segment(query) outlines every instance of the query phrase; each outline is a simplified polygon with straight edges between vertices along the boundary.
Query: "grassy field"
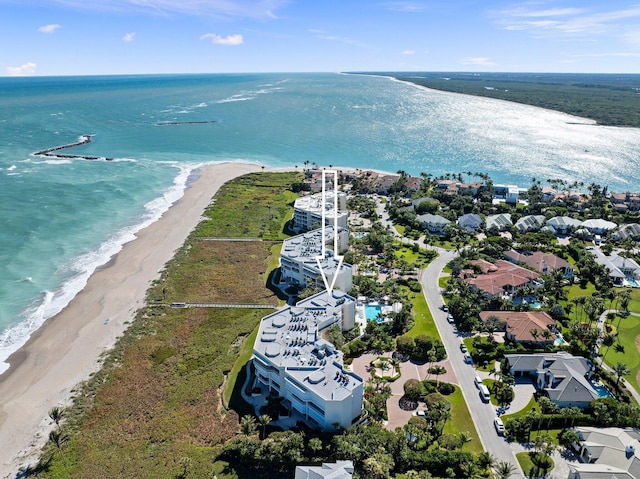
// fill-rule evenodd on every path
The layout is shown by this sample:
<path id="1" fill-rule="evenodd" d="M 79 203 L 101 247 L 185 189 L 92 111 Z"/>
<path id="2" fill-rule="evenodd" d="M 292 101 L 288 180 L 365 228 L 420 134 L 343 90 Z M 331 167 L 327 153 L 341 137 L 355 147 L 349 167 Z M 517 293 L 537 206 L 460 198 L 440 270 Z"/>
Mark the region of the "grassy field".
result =
<path id="1" fill-rule="evenodd" d="M 430 336 L 434 338 L 441 339 L 433 318 L 424 296 L 422 293 L 412 293 L 411 296 L 413 308 L 414 322 L 414 326 L 406 334 L 407 336 L 414 337 L 423 334 Z"/>
<path id="2" fill-rule="evenodd" d="M 183 477 L 184 461 L 187 457 L 189 477 L 211 477 L 212 460 L 223 443 L 238 431 L 238 413 L 222 408 L 221 387 L 227 375 L 226 401 L 238 406 L 240 414 L 246 413 L 246 406 L 235 396 L 244 377 L 242 367 L 250 356 L 258 322 L 273 309 L 236 309 L 174 308 L 150 305 L 139 311 L 132 325 L 105 360 L 104 367 L 76 391 L 75 403 L 67 411 L 64 432 L 70 439 L 60 452 L 50 444 L 42 457 L 51 459 L 37 476 L 51 478 L 168 478 Z M 248 237 L 284 235 L 284 224 L 290 216 L 290 204 L 294 194 L 286 188 L 293 175 L 266 173 L 241 177 L 230 183 L 239 186 L 235 191 L 228 183 L 207 212 L 209 218 L 199 225 L 147 293 L 148 304 L 160 302 L 245 302 L 278 305 L 277 297 L 264 285 L 264 279 L 275 264 L 270 254 L 278 250 L 278 244 L 266 241 L 242 242 L 201 240 L 207 236 L 230 237 L 244 236 Z M 271 204 L 271 214 L 265 214 L 257 204 Z M 254 207 L 247 209 L 242 205 L 253 202 Z M 241 224 L 251 224 L 247 231 Z"/>
<path id="3" fill-rule="evenodd" d="M 457 385 L 454 393 L 445 397 L 452 403 L 451 414 L 451 419 L 445 425 L 443 433 L 457 434 L 462 431 L 467 432 L 471 440 L 468 444 L 464 446 L 465 450 L 475 453 L 483 452 L 483 448 L 474 424 L 461 391 Z"/>
<path id="4" fill-rule="evenodd" d="M 603 125 L 640 127 L 640 99 L 636 90 L 638 83 L 637 76 L 628 75 L 566 74 L 485 73 L 471 75 L 464 73 L 441 73 L 419 72 L 417 73 L 384 73 L 402 80 L 435 89 L 505 100 L 531 105 L 592 119 Z"/>
<path id="5" fill-rule="evenodd" d="M 613 345 L 607 352 L 607 347 L 601 348 L 601 353 L 604 357 L 606 364 L 612 367 L 617 363 L 625 363 L 631 372 L 629 375 L 624 376 L 638 392 L 640 385 L 638 381 L 638 375 L 640 371 L 640 318 L 634 316 L 630 316 L 621 320 L 618 332 L 618 340 L 623 349 L 617 350 Z M 613 325 L 618 326 L 618 319 L 615 319 Z"/>

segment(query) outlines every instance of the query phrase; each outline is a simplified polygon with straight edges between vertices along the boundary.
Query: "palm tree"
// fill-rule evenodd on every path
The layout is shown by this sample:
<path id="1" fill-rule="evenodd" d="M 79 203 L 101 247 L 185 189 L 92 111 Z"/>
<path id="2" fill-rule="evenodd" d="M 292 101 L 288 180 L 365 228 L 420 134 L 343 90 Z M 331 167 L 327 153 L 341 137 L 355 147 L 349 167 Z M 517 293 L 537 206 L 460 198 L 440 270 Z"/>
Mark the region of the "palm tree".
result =
<path id="1" fill-rule="evenodd" d="M 60 427 L 60 423 L 64 417 L 64 413 L 63 409 L 58 406 L 53 406 L 55 407 L 52 407 L 48 414 L 51 419 L 53 420 L 59 431 Z"/>
<path id="2" fill-rule="evenodd" d="M 445 374 L 448 372 L 447 371 L 443 366 L 438 365 L 431 367 L 428 371 L 430 374 L 434 374 L 436 377 L 436 390 L 438 387 L 438 379 L 439 375 Z"/>
<path id="3" fill-rule="evenodd" d="M 241 431 L 247 436 L 252 434 L 256 430 L 257 426 L 255 417 L 251 415 L 246 415 L 241 418 L 240 423 Z"/>
<path id="4" fill-rule="evenodd" d="M 609 333 L 605 333 L 602 338 L 602 345 L 607 347 L 607 350 L 606 350 L 604 355 L 603 355 L 602 359 L 603 363 L 605 359 L 608 352 L 610 348 L 614 343 L 617 337 L 617 335 Z"/>
<path id="5" fill-rule="evenodd" d="M 510 462 L 506 461 L 501 461 L 497 463 L 494 469 L 496 479 L 507 479 L 517 471 L 516 466 Z"/>
<path id="6" fill-rule="evenodd" d="M 537 338 L 539 337 L 540 333 L 537 329 L 531 329 L 530 332 L 532 336 L 535 343 L 537 343 Z"/>
<path id="7" fill-rule="evenodd" d="M 460 431 L 458 435 L 460 439 L 460 445 L 461 443 L 460 449 L 462 449 L 466 443 L 470 442 L 472 439 L 468 431 Z"/>
<path id="8" fill-rule="evenodd" d="M 262 438 L 263 440 L 266 436 L 266 427 L 272 420 L 272 418 L 267 414 L 265 414 L 258 417 L 258 422 L 262 428 Z"/>
<path id="9" fill-rule="evenodd" d="M 613 370 L 616 375 L 617 379 L 617 384 L 619 384 L 621 377 L 630 374 L 630 370 L 625 363 L 621 363 L 619 362 L 614 365 Z"/>
<path id="10" fill-rule="evenodd" d="M 68 436 L 59 430 L 52 430 L 49 434 L 48 438 L 51 443 L 55 445 L 61 455 L 63 455 L 63 447 L 69 440 Z"/>

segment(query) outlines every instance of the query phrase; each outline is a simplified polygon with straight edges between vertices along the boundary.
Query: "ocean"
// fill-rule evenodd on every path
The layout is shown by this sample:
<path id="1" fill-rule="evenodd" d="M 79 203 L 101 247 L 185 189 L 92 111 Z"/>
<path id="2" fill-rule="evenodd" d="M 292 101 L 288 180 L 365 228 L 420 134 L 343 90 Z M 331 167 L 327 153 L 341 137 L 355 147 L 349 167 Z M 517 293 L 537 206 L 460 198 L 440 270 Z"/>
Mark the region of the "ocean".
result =
<path id="1" fill-rule="evenodd" d="M 228 161 L 251 162 L 271 167 L 342 166 L 438 175 L 468 171 L 489 173 L 495 182 L 528 187 L 532 178 L 560 178 L 608 185 L 610 191 L 640 191 L 640 129 L 596 126 L 592 121 L 524 105 L 429 90 L 383 77 L 328 74 L 242 74 L 0 78 L 0 96 L 3 100 L 0 137 L 0 372 L 8 366 L 4 362 L 45 320 L 60 311 L 84 285 L 93 271 L 134 238 L 135 232 L 159 218 L 182 194 L 190 174 L 200 165 Z M 34 152 L 78 141 L 82 135 L 92 135 L 92 142 L 59 152 L 113 159 L 109 161 L 33 156 Z"/>

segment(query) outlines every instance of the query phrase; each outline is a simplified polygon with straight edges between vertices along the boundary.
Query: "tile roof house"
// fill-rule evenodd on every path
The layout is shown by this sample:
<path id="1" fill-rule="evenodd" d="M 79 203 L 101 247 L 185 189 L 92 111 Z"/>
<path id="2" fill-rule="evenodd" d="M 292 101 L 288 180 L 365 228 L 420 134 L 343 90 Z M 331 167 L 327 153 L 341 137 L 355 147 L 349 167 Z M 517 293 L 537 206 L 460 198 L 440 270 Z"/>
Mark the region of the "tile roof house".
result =
<path id="1" fill-rule="evenodd" d="M 590 379 L 594 369 L 593 363 L 586 358 L 574 356 L 566 352 L 557 353 L 527 354 L 509 354 L 505 355 L 507 367 L 515 377 L 531 377 L 537 389 L 545 391 L 548 395 L 550 400 L 560 407 L 577 407 L 581 409 L 588 407 L 590 402 L 601 397 L 591 384 Z"/>
<path id="2" fill-rule="evenodd" d="M 528 254 L 519 253 L 512 249 L 504 253 L 507 260 L 520 265 L 525 264 L 531 268 L 541 273 L 550 273 L 555 270 L 561 270 L 566 279 L 573 277 L 574 270 L 572 265 L 565 260 L 555 255 L 538 251 Z"/>
<path id="3" fill-rule="evenodd" d="M 568 479 L 637 479 L 640 475 L 640 430 L 632 428 L 612 428 L 578 427 L 574 429 L 580 438 L 579 443 L 573 445 L 582 463 L 569 463 L 569 471 Z"/>
<path id="4" fill-rule="evenodd" d="M 352 460 L 340 460 L 333 463 L 324 463 L 320 466 L 296 466 L 295 475 L 294 479 L 349 479 L 353 477 L 354 466 Z"/>
<path id="5" fill-rule="evenodd" d="M 464 281 L 481 291 L 488 297 L 511 295 L 520 288 L 526 286 L 531 286 L 535 288 L 541 286 L 539 273 L 531 271 L 527 269 L 504 260 L 499 260 L 494 263 L 490 263 L 483 260 L 472 260 L 470 263 L 481 269 L 482 273 L 474 276 L 464 278 Z"/>
<path id="6" fill-rule="evenodd" d="M 505 337 L 512 341 L 520 343 L 534 343 L 541 346 L 548 344 L 553 344 L 556 338 L 556 334 L 551 334 L 547 339 L 541 335 L 544 330 L 554 331 L 556 327 L 556 323 L 546 312 L 534 311 L 519 312 L 513 311 L 483 311 L 479 313 L 481 321 L 486 324 L 491 316 L 496 317 L 501 328 L 505 329 Z M 536 330 L 541 334 L 535 338 L 530 331 Z"/>
<path id="7" fill-rule="evenodd" d="M 636 212 L 640 210 L 640 193 L 633 193 L 627 192 L 625 193 L 611 193 L 610 200 L 614 209 L 618 212 L 625 212 L 629 211 Z"/>

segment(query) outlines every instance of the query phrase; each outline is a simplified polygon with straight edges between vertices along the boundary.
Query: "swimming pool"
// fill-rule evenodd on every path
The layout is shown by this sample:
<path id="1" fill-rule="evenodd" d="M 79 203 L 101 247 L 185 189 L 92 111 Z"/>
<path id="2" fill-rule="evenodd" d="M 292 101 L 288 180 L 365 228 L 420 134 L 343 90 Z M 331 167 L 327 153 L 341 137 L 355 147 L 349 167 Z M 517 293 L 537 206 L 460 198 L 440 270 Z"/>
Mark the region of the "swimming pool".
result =
<path id="1" fill-rule="evenodd" d="M 566 344 L 566 342 L 563 337 L 561 333 L 556 333 L 556 338 L 554 342 L 555 345 L 561 345 Z"/>
<path id="2" fill-rule="evenodd" d="M 367 321 L 376 321 L 380 322 L 382 321 L 379 317 L 382 311 L 382 306 L 380 305 L 369 304 L 365 306 L 365 316 Z"/>
<path id="3" fill-rule="evenodd" d="M 603 385 L 598 385 L 592 384 L 592 386 L 599 396 L 601 398 L 614 398 L 614 397 L 608 389 Z"/>

